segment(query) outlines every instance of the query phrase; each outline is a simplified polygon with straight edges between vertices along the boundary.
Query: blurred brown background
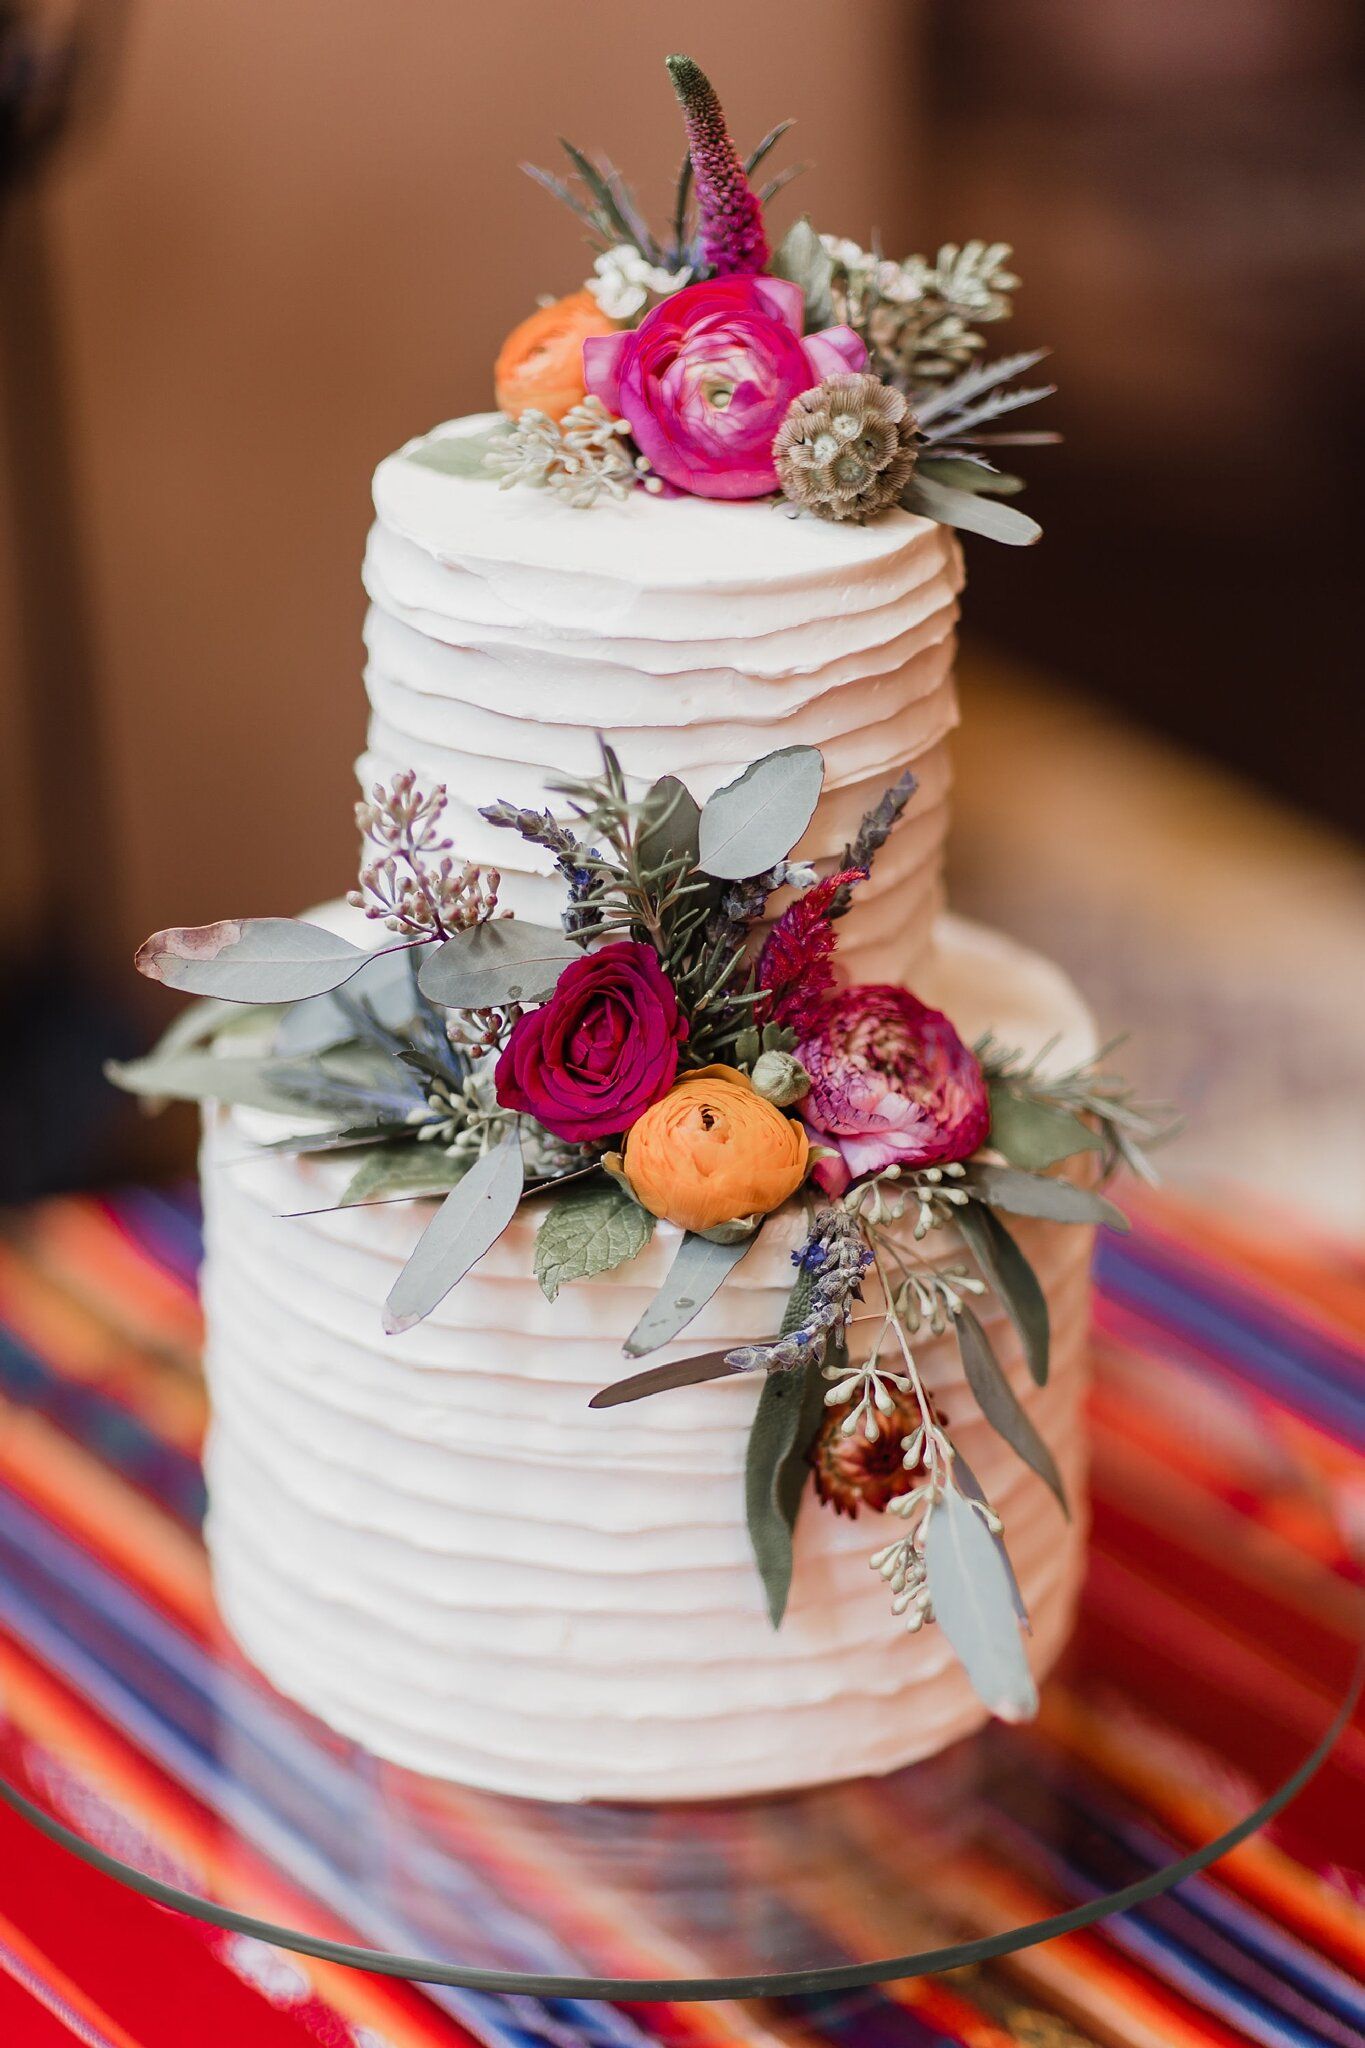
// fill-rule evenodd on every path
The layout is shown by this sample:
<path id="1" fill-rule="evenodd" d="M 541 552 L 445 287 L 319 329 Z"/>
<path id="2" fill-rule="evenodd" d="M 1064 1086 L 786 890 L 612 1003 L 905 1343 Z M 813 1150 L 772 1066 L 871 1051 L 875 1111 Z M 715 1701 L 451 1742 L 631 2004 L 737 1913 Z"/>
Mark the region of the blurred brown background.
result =
<path id="1" fill-rule="evenodd" d="M 1155 1083 L 1196 1098 L 1202 1135 L 1189 1160 L 1270 1183 L 1271 1143 L 1245 1144 L 1248 1093 L 1276 1133 L 1299 1111 L 1304 1047 L 1341 1160 L 1329 1212 L 1360 1211 L 1360 1121 L 1331 1122 L 1365 1074 L 1353 980 L 1365 976 L 1358 857 L 1360 742 L 1355 534 L 1365 263 L 1362 10 L 1349 0 L 1034 0 L 692 0 L 685 18 L 638 0 L 484 9 L 442 0 L 22 6 L 0 0 L 0 352 L 6 579 L 0 588 L 0 961 L 6 976 L 0 1192 L 135 1168 L 185 1144 L 186 1124 L 154 1138 L 96 1080 L 101 1054 L 134 1045 L 165 1013 L 126 967 L 131 947 L 155 925 L 300 905 L 344 888 L 353 859 L 351 762 L 362 740 L 359 564 L 373 463 L 414 431 L 485 402 L 497 342 L 540 292 L 573 288 L 586 266 L 573 224 L 515 166 L 552 158 L 556 133 L 608 150 L 661 204 L 680 149 L 661 57 L 680 37 L 717 79 L 741 141 L 794 113 L 794 150 L 816 164 L 776 205 L 898 253 L 980 233 L 1014 242 L 1025 288 L 1010 345 L 1053 344 L 1067 447 L 1031 458 L 1030 505 L 1048 529 L 1038 551 L 973 548 L 956 877 L 960 902 L 1045 944 L 1085 979 L 1103 1012 L 1138 1024 Z M 70 100 L 69 141 L 50 146 L 51 108 Z"/>

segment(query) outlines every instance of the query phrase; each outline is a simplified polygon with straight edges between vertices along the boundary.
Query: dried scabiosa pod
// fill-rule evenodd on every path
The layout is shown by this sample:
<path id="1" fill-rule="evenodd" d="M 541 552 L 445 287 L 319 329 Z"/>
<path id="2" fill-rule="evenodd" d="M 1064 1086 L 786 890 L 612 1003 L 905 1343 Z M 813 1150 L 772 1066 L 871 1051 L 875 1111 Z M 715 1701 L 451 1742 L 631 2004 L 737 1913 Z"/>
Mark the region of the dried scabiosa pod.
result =
<path id="1" fill-rule="evenodd" d="M 834 376 L 793 400 L 774 441 L 773 455 L 782 491 L 793 506 L 829 520 L 862 522 L 898 503 L 916 463 L 917 425 L 904 394 L 864 373 Z"/>

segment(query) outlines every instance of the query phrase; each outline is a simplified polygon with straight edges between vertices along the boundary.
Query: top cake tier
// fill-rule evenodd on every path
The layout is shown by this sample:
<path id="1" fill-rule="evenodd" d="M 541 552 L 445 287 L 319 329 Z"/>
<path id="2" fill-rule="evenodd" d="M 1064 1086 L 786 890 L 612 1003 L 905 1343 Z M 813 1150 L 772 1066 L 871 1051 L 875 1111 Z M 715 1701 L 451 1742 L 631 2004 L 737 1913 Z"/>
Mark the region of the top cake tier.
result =
<path id="1" fill-rule="evenodd" d="M 478 808 L 496 798 L 541 808 L 548 780 L 595 772 L 600 732 L 611 739 L 634 795 L 663 773 L 677 774 L 701 801 L 761 755 L 789 744 L 817 745 L 826 757 L 826 787 L 799 856 L 825 864 L 837 859 L 865 812 L 908 765 L 920 786 L 844 927 L 840 952 L 854 980 L 909 979 L 927 954 L 941 897 L 942 848 L 948 821 L 947 735 L 957 719 L 951 674 L 962 557 L 950 530 L 898 510 L 865 527 L 789 518 L 772 505 L 647 496 L 577 510 L 547 492 L 509 491 L 411 459 L 444 439 L 488 424 L 484 416 L 445 425 L 380 463 L 366 560 L 369 739 L 358 769 L 364 786 L 406 767 L 449 790 L 448 827 L 459 855 L 503 872 L 502 901 L 519 916 L 556 923 L 563 889 L 538 850 L 482 821 Z"/>

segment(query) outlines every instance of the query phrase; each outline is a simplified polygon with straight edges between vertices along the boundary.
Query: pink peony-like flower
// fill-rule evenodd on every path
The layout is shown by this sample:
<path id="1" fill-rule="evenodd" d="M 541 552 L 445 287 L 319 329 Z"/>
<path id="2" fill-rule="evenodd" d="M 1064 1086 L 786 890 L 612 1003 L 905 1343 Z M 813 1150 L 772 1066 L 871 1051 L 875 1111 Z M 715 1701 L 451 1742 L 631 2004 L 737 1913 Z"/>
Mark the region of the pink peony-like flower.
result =
<path id="1" fill-rule="evenodd" d="M 832 375 L 864 368 L 866 346 L 850 327 L 836 326 L 806 337 L 802 334 L 804 299 L 799 284 L 766 276 L 731 275 L 686 286 L 654 308 L 635 329 L 586 339 L 582 350 L 587 391 L 627 421 L 642 452 L 665 481 L 691 494 L 732 500 L 762 496 L 779 488 L 772 446 L 792 399 Z"/>
<path id="2" fill-rule="evenodd" d="M 987 1087 L 979 1063 L 947 1018 L 898 986 L 874 984 L 855 986 L 830 997 L 796 1053 L 812 1083 L 798 1110 L 815 1144 L 829 1147 L 837 1156 L 816 1161 L 813 1177 L 828 1194 L 839 1195 L 853 1182 L 896 1162 L 916 1168 L 966 1159 L 984 1143 L 991 1125 Z"/>
<path id="3" fill-rule="evenodd" d="M 688 1026 L 653 947 L 637 941 L 622 939 L 567 966 L 547 1002 L 517 1021 L 494 1070 L 497 1099 L 505 1107 L 535 1116 L 549 1132 L 569 1142 L 588 1142 L 620 1135 L 672 1086 Z"/>

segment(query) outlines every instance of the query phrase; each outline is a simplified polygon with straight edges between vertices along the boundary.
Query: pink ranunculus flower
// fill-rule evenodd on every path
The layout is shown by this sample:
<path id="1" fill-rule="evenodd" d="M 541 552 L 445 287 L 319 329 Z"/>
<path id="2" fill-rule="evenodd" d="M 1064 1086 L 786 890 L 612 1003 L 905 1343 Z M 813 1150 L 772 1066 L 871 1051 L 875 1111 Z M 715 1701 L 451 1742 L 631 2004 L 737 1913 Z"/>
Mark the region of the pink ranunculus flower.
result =
<path id="1" fill-rule="evenodd" d="M 684 287 L 654 308 L 635 329 L 584 340 L 583 358 L 586 389 L 627 422 L 640 449 L 664 481 L 693 495 L 729 499 L 755 498 L 778 490 L 772 444 L 792 399 L 831 376 L 864 369 L 866 346 L 851 328 L 840 325 L 803 337 L 804 294 L 796 283 L 767 276 L 728 275 Z"/>
<path id="2" fill-rule="evenodd" d="M 990 1128 L 989 1097 L 980 1064 L 946 1017 L 898 986 L 871 984 L 855 986 L 831 996 L 795 1053 L 812 1083 L 798 1110 L 814 1143 L 836 1155 L 817 1160 L 813 1177 L 831 1196 L 893 1163 L 919 1167 L 964 1160 L 984 1143 Z"/>
<path id="3" fill-rule="evenodd" d="M 502 1106 L 534 1116 L 548 1131 L 569 1142 L 590 1142 L 620 1135 L 672 1086 L 688 1028 L 673 989 L 652 946 L 630 939 L 609 944 L 566 967 L 546 1003 L 517 1020 L 495 1068 L 495 1095 Z"/>

